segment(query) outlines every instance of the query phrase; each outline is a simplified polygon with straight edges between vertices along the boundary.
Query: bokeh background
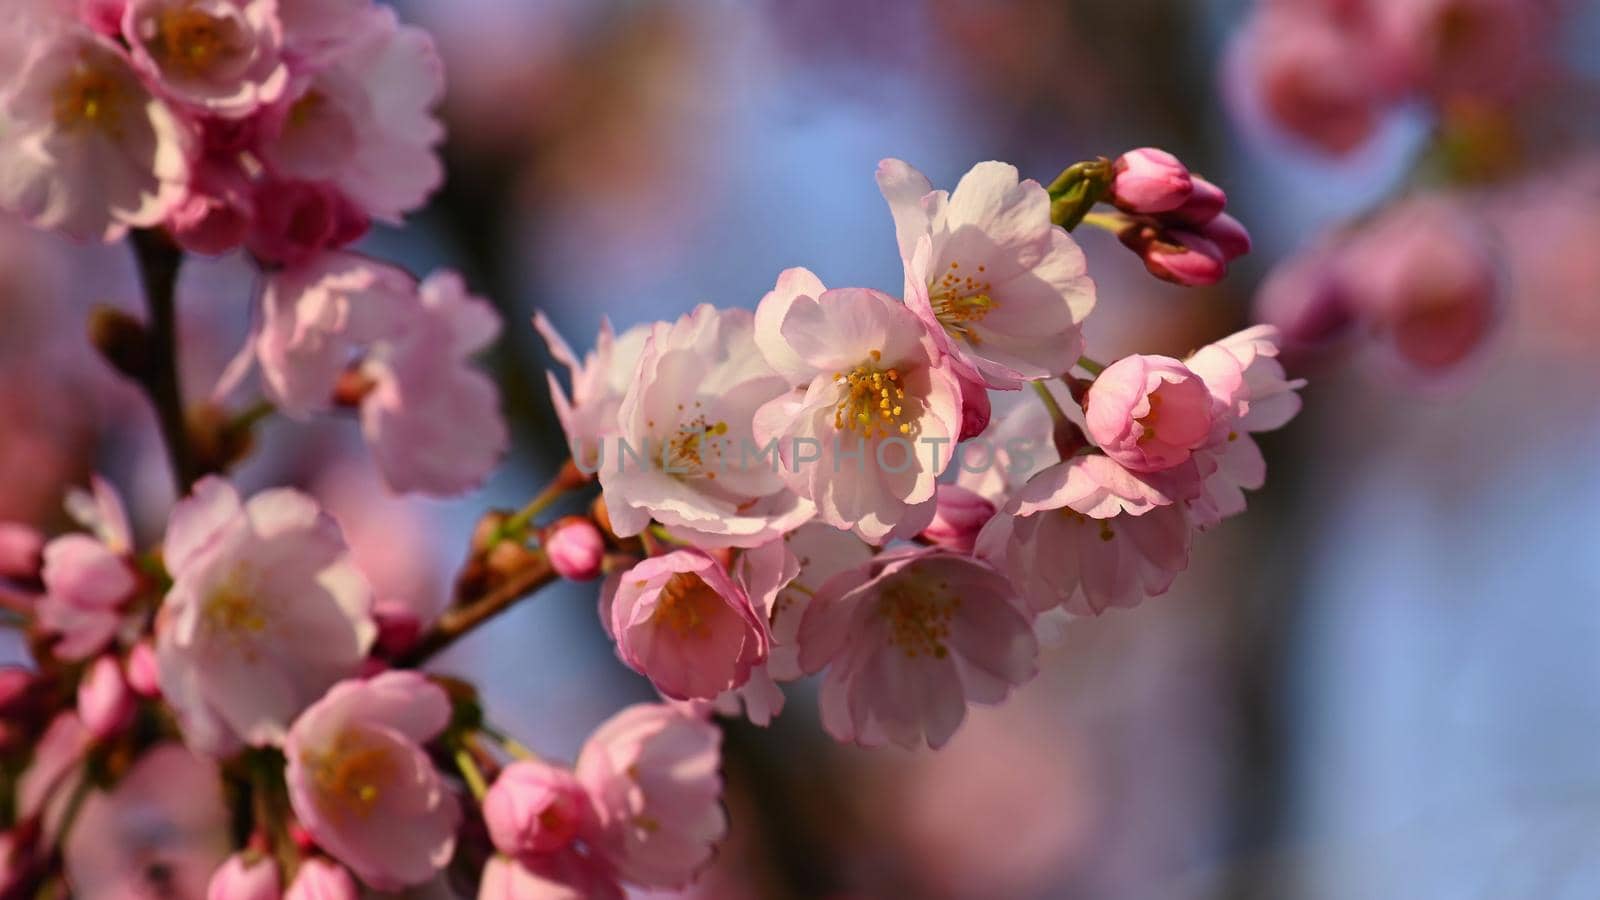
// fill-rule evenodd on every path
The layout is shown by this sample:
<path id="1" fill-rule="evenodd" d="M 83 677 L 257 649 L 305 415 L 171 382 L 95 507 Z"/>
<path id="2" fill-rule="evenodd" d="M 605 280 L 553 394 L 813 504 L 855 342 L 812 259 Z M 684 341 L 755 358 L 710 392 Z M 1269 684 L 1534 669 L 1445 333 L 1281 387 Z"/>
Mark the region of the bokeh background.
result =
<path id="1" fill-rule="evenodd" d="M 1491 345 L 1449 378 L 1414 384 L 1362 354 L 1292 358 L 1293 373 L 1310 378 L 1305 415 L 1266 443 L 1272 478 L 1247 515 L 1202 538 L 1175 591 L 1135 610 L 1071 624 L 1046 654 L 1042 675 L 1000 709 L 979 709 L 941 753 L 865 752 L 830 743 L 804 686 L 771 729 L 729 725 L 727 771 L 735 836 L 698 898 L 1583 898 L 1600 896 L 1600 248 L 1600 117 L 1591 79 L 1600 74 L 1600 11 L 1578 2 L 1541 55 L 1553 77 L 1517 99 L 1518 115 L 1548 123 L 1473 202 L 1493 225 L 1507 304 Z M 349 422 L 271 424 L 243 480 L 253 485 L 295 483 L 317 491 L 338 515 L 382 593 L 441 608 L 472 523 L 487 506 L 518 506 L 558 467 L 565 447 L 546 400 L 544 348 L 527 322 L 543 309 L 578 348 L 589 346 L 603 316 L 619 326 L 676 316 L 700 301 L 753 307 L 784 267 L 809 266 L 829 284 L 900 288 L 893 228 L 871 176 L 880 157 L 901 156 L 948 186 L 976 160 L 1003 159 L 1044 182 L 1069 163 L 1147 145 L 1166 147 L 1225 188 L 1257 246 L 1220 287 L 1190 291 L 1158 283 L 1108 234 L 1082 234 L 1101 297 L 1089 331 L 1092 356 L 1185 351 L 1250 323 L 1256 289 L 1272 267 L 1405 186 L 1438 124 L 1426 109 L 1396 107 L 1358 153 L 1331 160 L 1233 109 L 1226 58 L 1254 0 L 414 0 L 402 14 L 435 32 L 449 70 L 449 185 L 405 231 L 374 234 L 364 248 L 420 273 L 449 264 L 503 308 L 508 328 L 493 357 L 516 433 L 514 456 L 483 493 L 449 503 L 396 500 L 374 478 Z M 157 533 L 170 496 L 150 414 L 90 352 L 81 334 L 90 304 L 138 305 L 125 248 L 79 248 L 8 225 L 0 229 L 0 518 L 60 524 L 60 492 L 100 470 L 127 489 L 145 534 Z M 584 733 L 648 686 L 616 661 L 595 617 L 593 588 L 551 589 L 451 650 L 436 667 L 481 680 L 494 719 L 543 754 L 569 759 Z M 192 263 L 183 280 L 185 367 L 190 399 L 201 399 L 246 335 L 253 274 L 242 261 Z"/>

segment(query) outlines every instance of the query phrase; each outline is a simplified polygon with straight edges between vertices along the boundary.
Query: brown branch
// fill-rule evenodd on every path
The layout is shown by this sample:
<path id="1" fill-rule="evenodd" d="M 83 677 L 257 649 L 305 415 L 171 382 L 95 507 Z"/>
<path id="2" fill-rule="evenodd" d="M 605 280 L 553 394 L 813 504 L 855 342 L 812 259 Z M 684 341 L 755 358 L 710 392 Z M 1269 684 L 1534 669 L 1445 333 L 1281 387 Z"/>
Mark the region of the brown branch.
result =
<path id="1" fill-rule="evenodd" d="M 542 552 L 529 556 L 527 564 L 510 575 L 479 599 L 453 609 L 440 618 L 436 625 L 415 644 L 392 660 L 395 666 L 401 668 L 419 667 L 463 636 L 558 578 Z"/>
<path id="2" fill-rule="evenodd" d="M 183 252 L 161 232 L 136 229 L 130 237 L 141 278 L 149 316 L 145 336 L 145 367 L 135 376 L 155 408 L 174 477 L 177 495 L 183 496 L 204 473 L 191 444 L 178 372 L 178 334 L 176 308 L 176 288 Z"/>

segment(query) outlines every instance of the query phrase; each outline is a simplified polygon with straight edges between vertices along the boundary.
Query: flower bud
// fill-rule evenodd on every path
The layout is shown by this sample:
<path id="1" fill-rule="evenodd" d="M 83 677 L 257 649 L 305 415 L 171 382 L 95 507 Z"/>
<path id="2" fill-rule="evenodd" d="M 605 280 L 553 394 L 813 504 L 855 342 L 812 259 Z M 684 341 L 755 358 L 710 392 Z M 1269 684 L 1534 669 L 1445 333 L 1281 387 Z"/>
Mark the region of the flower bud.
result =
<path id="1" fill-rule="evenodd" d="M 84 725 L 95 738 L 104 739 L 116 734 L 128 723 L 134 709 L 134 697 L 115 658 L 108 655 L 99 658 L 91 665 L 78 687 L 77 702 L 79 715 Z"/>
<path id="2" fill-rule="evenodd" d="M 980 381 L 959 378 L 962 404 L 962 425 L 958 441 L 966 441 L 983 433 L 987 428 L 992 416 L 991 400 L 986 386 Z"/>
<path id="3" fill-rule="evenodd" d="M 43 536 L 35 529 L 22 523 L 0 522 L 0 578 L 30 582 L 38 580 L 42 566 Z"/>
<path id="4" fill-rule="evenodd" d="M 410 649 L 421 636 L 423 624 L 419 616 L 405 604 L 384 598 L 374 603 L 373 614 L 378 627 L 377 648 L 385 657 L 395 657 Z"/>
<path id="5" fill-rule="evenodd" d="M 1225 260 L 1230 262 L 1249 253 L 1252 248 L 1252 242 L 1248 231 L 1243 224 L 1230 215 L 1220 214 L 1201 228 L 1201 235 L 1214 243 L 1222 253 Z"/>
<path id="6" fill-rule="evenodd" d="M 1098 376 L 1088 394 L 1085 415 L 1088 434 L 1107 455 L 1130 471 L 1153 472 L 1171 469 L 1187 461 L 1193 450 L 1206 444 L 1214 425 L 1213 398 L 1204 381 L 1180 361 L 1164 356 L 1135 356 L 1117 361 Z"/>
<path id="7" fill-rule="evenodd" d="M 1207 224 L 1223 213 L 1227 203 L 1226 193 L 1215 184 L 1199 176 L 1192 176 L 1193 191 L 1181 206 L 1162 217 L 1163 219 L 1190 225 L 1198 226 Z"/>
<path id="8" fill-rule="evenodd" d="M 130 652 L 127 662 L 127 681 L 130 688 L 141 697 L 151 699 L 159 697 L 161 692 L 158 661 L 154 649 L 148 641 L 140 641 Z"/>
<path id="9" fill-rule="evenodd" d="M 558 521 L 546 531 L 544 545 L 552 567 L 559 576 L 572 581 L 589 581 L 599 576 L 605 551 L 605 542 L 598 528 L 588 518 L 569 516 Z"/>
<path id="10" fill-rule="evenodd" d="M 283 900 L 358 900 L 359 894 L 352 876 L 341 866 L 327 859 L 313 858 L 305 861 L 285 895 Z"/>
<path id="11" fill-rule="evenodd" d="M 972 553 L 979 530 L 994 516 L 996 509 L 994 504 L 975 492 L 953 484 L 940 484 L 936 494 L 936 511 L 933 520 L 921 533 L 922 538 L 935 544 L 960 553 Z"/>
<path id="12" fill-rule="evenodd" d="M 1158 278 L 1181 286 L 1194 287 L 1216 284 L 1227 274 L 1226 254 L 1211 240 L 1199 234 L 1184 230 L 1171 230 L 1163 234 L 1160 239 L 1150 241 L 1139 249 L 1148 271 Z"/>
<path id="13" fill-rule="evenodd" d="M 586 804 L 586 796 L 571 772 L 539 762 L 519 761 L 506 767 L 485 796 L 482 808 L 494 847 L 511 856 L 553 852 L 567 845 L 580 829 Z"/>
<path id="14" fill-rule="evenodd" d="M 281 896 L 280 877 L 276 866 L 271 858 L 257 855 L 253 857 L 240 853 L 230 857 L 213 874 L 207 890 L 207 900 L 277 900 Z"/>
<path id="15" fill-rule="evenodd" d="M 315 183 L 295 181 L 269 181 L 258 187 L 255 195 L 256 221 L 249 243 L 250 250 L 264 260 L 290 266 L 307 261 L 321 252 L 339 248 L 361 237 L 371 225 L 366 215 L 333 186 Z"/>
<path id="16" fill-rule="evenodd" d="M 1114 165 L 1115 176 L 1112 188 L 1112 200 L 1120 208 L 1128 212 L 1139 214 L 1165 213 L 1180 207 L 1188 200 L 1193 190 L 1191 174 L 1185 165 L 1170 153 L 1154 148 L 1143 148 L 1124 154 Z"/>

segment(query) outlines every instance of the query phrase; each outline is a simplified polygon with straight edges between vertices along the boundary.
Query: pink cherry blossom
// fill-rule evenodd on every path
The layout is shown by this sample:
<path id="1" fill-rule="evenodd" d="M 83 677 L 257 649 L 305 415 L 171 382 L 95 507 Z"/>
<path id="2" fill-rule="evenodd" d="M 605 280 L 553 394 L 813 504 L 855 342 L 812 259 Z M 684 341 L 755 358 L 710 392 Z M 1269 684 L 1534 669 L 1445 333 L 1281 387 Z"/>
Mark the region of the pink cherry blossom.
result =
<path id="1" fill-rule="evenodd" d="M 1354 237 L 1342 253 L 1339 276 L 1349 303 L 1364 319 L 1390 357 L 1405 368 L 1424 375 L 1445 373 L 1467 362 L 1489 342 L 1501 321 L 1504 302 L 1499 257 L 1492 242 L 1464 205 L 1444 198 L 1428 197 L 1397 205 Z"/>
<path id="2" fill-rule="evenodd" d="M 204 113 L 235 118 L 249 115 L 264 105 L 277 101 L 289 84 L 289 71 L 280 54 L 282 36 L 275 0 L 129 0 L 123 22 L 123 35 L 132 49 L 133 62 L 170 98 L 189 105 Z"/>
<path id="3" fill-rule="evenodd" d="M 627 664 L 650 679 L 663 694 L 674 699 L 713 699 L 723 692 L 741 687 L 750 677 L 752 668 L 765 661 L 771 641 L 768 625 L 742 586 L 735 582 L 715 559 L 699 551 L 683 550 L 645 560 L 621 576 L 602 602 L 602 615 L 617 644 L 618 654 Z"/>
<path id="4" fill-rule="evenodd" d="M 351 254 L 325 254 L 304 267 L 279 272 L 269 282 L 264 298 L 264 322 L 255 347 L 269 395 L 287 414 L 301 419 L 330 408 L 341 376 L 353 371 L 367 386 L 359 400 L 363 432 L 389 485 L 396 490 L 448 495 L 466 491 L 482 481 L 504 453 L 510 441 L 494 384 L 470 365 L 470 357 L 496 339 L 501 323 L 488 302 L 469 295 L 460 277 L 449 272 L 436 273 L 419 286 L 401 270 Z"/>
<path id="5" fill-rule="evenodd" d="M 443 137 L 443 128 L 432 111 L 445 87 L 443 69 L 428 33 L 400 23 L 390 7 L 373 4 L 355 21 L 333 54 L 326 54 L 307 76 L 292 87 L 285 101 L 281 134 L 264 148 L 266 162 L 282 177 L 330 183 L 375 219 L 396 224 L 404 214 L 419 207 L 442 181 L 442 165 L 434 149 Z"/>
<path id="6" fill-rule="evenodd" d="M 1029 621 L 1007 580 L 985 563 L 938 547 L 883 553 L 863 569 L 834 577 L 819 591 L 806 612 L 799 637 L 801 667 L 811 673 L 827 667 L 820 698 L 823 726 L 838 741 L 874 747 L 891 743 L 910 749 L 925 743 L 935 749 L 945 744 L 964 720 L 968 702 L 997 704 L 1036 673 L 1037 644 Z"/>
<path id="7" fill-rule="evenodd" d="M 15 811 L 18 822 L 40 818 L 48 830 L 59 821 L 70 802 L 70 797 L 85 776 L 81 765 L 93 742 L 93 737 L 74 710 L 56 713 L 32 748 L 32 754 L 27 766 L 15 782 Z"/>
<path id="8" fill-rule="evenodd" d="M 610 444 L 615 465 L 616 436 L 619 432 L 618 415 L 624 395 L 633 382 L 639 359 L 653 330 L 653 325 L 642 324 L 629 329 L 620 336 L 614 335 L 609 321 L 602 321 L 595 349 L 580 360 L 542 312 L 535 315 L 534 325 L 544 339 L 553 359 L 568 369 L 572 380 L 571 396 L 562 390 L 554 373 L 547 374 L 552 404 L 565 433 L 573 460 L 584 472 L 595 473 L 604 463 L 605 445 Z"/>
<path id="9" fill-rule="evenodd" d="M 1366 142 L 1377 129 L 1387 109 L 1401 91 L 1400 64 L 1374 34 L 1365 4 L 1265 3 L 1233 47 L 1230 68 L 1236 83 L 1236 102 L 1246 114 L 1257 114 L 1277 129 L 1333 155 L 1349 154 Z"/>
<path id="10" fill-rule="evenodd" d="M 421 746 L 439 735 L 450 722 L 451 705 L 444 691 L 415 672 L 397 671 L 381 674 L 368 681 L 350 680 L 334 686 L 296 720 L 284 745 L 290 799 L 298 819 L 321 847 L 352 869 L 369 886 L 387 891 L 427 881 L 452 858 L 461 812 L 458 802 Z"/>
<path id="11" fill-rule="evenodd" d="M 516 859 L 498 855 L 489 861 L 482 874 L 477 900 L 623 900 L 625 893 L 605 866 L 575 854 L 563 853 Z"/>
<path id="12" fill-rule="evenodd" d="M 483 813 L 492 841 L 501 852 L 516 857 L 555 852 L 566 847 L 580 831 L 588 809 L 588 799 L 582 787 L 570 771 L 538 762 L 522 760 L 508 765 L 499 775 L 483 800 Z"/>
<path id="13" fill-rule="evenodd" d="M 1187 568 L 1192 533 L 1183 503 L 1198 496 L 1199 484 L 1186 480 L 1176 483 L 1182 494 L 1126 470 L 1108 456 L 1076 456 L 1033 475 L 985 527 L 977 542 L 978 555 L 1006 574 L 1031 609 L 1041 613 L 1061 606 L 1074 615 L 1097 615 L 1112 607 L 1130 607 L 1168 590 L 1179 572 Z"/>
<path id="14" fill-rule="evenodd" d="M 218 766 L 175 743 L 164 743 L 147 750 L 109 792 L 94 790 L 86 797 L 64 844 L 64 866 L 74 897 L 205 897 L 210 876 L 229 853 L 231 823 Z"/>
<path id="15" fill-rule="evenodd" d="M 1191 521 L 1198 527 L 1206 528 L 1245 510 L 1244 489 L 1258 489 L 1265 483 L 1266 469 L 1264 458 L 1250 434 L 1278 429 L 1292 419 L 1302 407 L 1298 391 L 1306 381 L 1288 379 L 1278 359 L 1280 336 L 1275 328 L 1263 325 L 1247 329 L 1201 349 L 1186 360 L 1188 367 L 1203 379 L 1214 398 L 1218 412 L 1217 422 L 1208 445 L 1196 452 L 1203 484 L 1202 493 L 1188 504 Z"/>
<path id="16" fill-rule="evenodd" d="M 959 374 L 997 389 L 1016 389 L 1024 382 L 1062 374 L 1076 362 L 1083 350 L 1081 325 L 1094 306 L 1095 292 L 1082 251 L 1064 229 L 1052 224 L 1048 192 L 1036 182 L 1020 180 L 1016 167 L 996 162 L 979 163 L 959 182 L 954 192 L 934 191 L 927 178 L 903 161 L 889 159 L 879 163 L 878 182 L 893 214 L 901 254 L 906 265 L 906 305 L 927 325 L 942 350 L 951 354 Z"/>
<path id="17" fill-rule="evenodd" d="M 197 484 L 192 495 L 175 506 L 167 530 L 164 556 L 174 582 L 164 602 L 155 635 L 162 693 L 178 715 L 188 745 L 206 753 L 225 754 L 241 744 L 281 744 L 292 721 L 333 683 L 356 672 L 376 637 L 370 588 L 356 568 L 336 524 L 308 496 L 289 489 L 268 490 L 244 501 L 229 482 L 212 476 Z"/>
<path id="18" fill-rule="evenodd" d="M 351 874 L 343 867 L 325 858 L 312 858 L 303 862 L 293 881 L 283 896 L 285 900 L 359 900 L 360 893 Z"/>
<path id="19" fill-rule="evenodd" d="M 490 303 L 469 293 L 462 279 L 453 272 L 439 272 L 424 280 L 417 291 L 417 308 L 403 320 L 405 329 L 391 340 L 378 342 L 370 350 L 360 372 L 375 385 L 361 403 L 362 430 L 389 485 L 395 490 L 445 496 L 462 493 L 481 484 L 509 448 L 509 432 L 501 412 L 499 392 L 493 381 L 471 364 L 471 357 L 495 341 L 502 323 Z"/>
<path id="20" fill-rule="evenodd" d="M 1527 89 L 1543 63 L 1542 57 L 1555 36 L 1559 4 L 1528 0 L 1402 0 L 1374 3 L 1376 38 L 1402 59 L 1405 75 L 1427 94 L 1443 102 L 1462 96 L 1510 99 Z"/>
<path id="21" fill-rule="evenodd" d="M 915 534 L 931 519 L 936 480 L 951 461 L 950 445 L 961 431 L 961 389 L 955 373 L 917 316 L 885 294 L 867 289 L 837 289 L 815 296 L 770 294 L 758 312 L 756 340 L 767 359 L 801 389 L 770 401 L 757 412 L 755 432 L 758 445 L 776 441 L 781 473 L 791 489 L 814 503 L 819 519 L 876 544 L 897 533 Z"/>
<path id="22" fill-rule="evenodd" d="M 586 741 L 578 757 L 575 773 L 590 795 L 595 817 L 594 832 L 586 837 L 625 880 L 646 887 L 680 888 L 688 885 L 711 860 L 729 825 L 721 801 L 723 785 L 719 773 L 721 732 L 713 724 L 668 705 L 641 704 L 624 709 L 601 725 Z"/>
<path id="23" fill-rule="evenodd" d="M 148 227 L 161 223 L 186 195 L 191 137 L 170 107 L 142 84 L 122 48 L 81 28 L 42 28 L 25 18 L 22 28 L 39 28 L 15 80 L 0 91 L 0 193 L 0 206 L 17 214 L 38 228 L 61 231 L 77 239 L 115 241 L 131 227 Z"/>
<path id="24" fill-rule="evenodd" d="M 269 857 L 236 853 L 229 858 L 212 876 L 207 889 L 206 900 L 278 900 L 281 896 L 281 881 L 276 862 Z"/>
<path id="25" fill-rule="evenodd" d="M 68 495 L 68 511 L 94 535 L 75 533 L 56 538 L 44 547 L 41 577 L 46 591 L 37 604 L 38 622 L 46 633 L 60 636 L 54 648 L 56 657 L 74 662 L 88 658 L 106 646 L 122 626 L 124 608 L 142 584 L 131 562 L 131 534 L 123 504 L 113 488 L 99 477 L 92 479 L 93 494 L 76 491 Z"/>
<path id="26" fill-rule="evenodd" d="M 285 415 L 303 419 L 332 407 L 335 387 L 359 349 L 399 333 L 399 325 L 414 304 L 414 283 L 410 276 L 397 268 L 353 254 L 324 254 L 306 265 L 277 272 L 268 279 L 263 296 L 263 324 L 255 346 L 268 396 Z"/>
<path id="27" fill-rule="evenodd" d="M 1156 472 L 1174 468 L 1188 460 L 1192 452 L 1206 443 L 1213 429 L 1212 398 L 1204 381 L 1179 361 L 1170 357 L 1134 355 L 1116 361 L 1097 377 L 1088 393 L 1085 411 L 1088 435 L 1110 457 L 1131 471 Z"/>
<path id="28" fill-rule="evenodd" d="M 619 407 L 616 459 L 599 467 L 612 528 L 620 536 L 637 535 L 654 520 L 699 546 L 754 546 L 767 542 L 812 517 L 812 504 L 790 492 L 777 470 L 776 449 L 755 460 L 754 416 L 763 405 L 789 393 L 791 385 L 768 365 L 756 347 L 754 315 L 744 309 L 718 310 L 704 303 L 674 323 L 657 323 L 645 344 L 634 380 Z"/>
<path id="29" fill-rule="evenodd" d="M 851 533 L 814 521 L 794 530 L 777 541 L 740 553 L 734 574 L 770 627 L 773 640 L 766 661 L 752 669 L 750 679 L 741 689 L 720 696 L 713 706 L 718 713 L 730 716 L 745 715 L 753 724 L 765 727 L 783 710 L 786 699 L 779 684 L 800 679 L 807 674 L 800 668 L 798 635 L 805 612 L 817 589 L 834 575 L 862 566 L 872 558 L 873 549 Z"/>

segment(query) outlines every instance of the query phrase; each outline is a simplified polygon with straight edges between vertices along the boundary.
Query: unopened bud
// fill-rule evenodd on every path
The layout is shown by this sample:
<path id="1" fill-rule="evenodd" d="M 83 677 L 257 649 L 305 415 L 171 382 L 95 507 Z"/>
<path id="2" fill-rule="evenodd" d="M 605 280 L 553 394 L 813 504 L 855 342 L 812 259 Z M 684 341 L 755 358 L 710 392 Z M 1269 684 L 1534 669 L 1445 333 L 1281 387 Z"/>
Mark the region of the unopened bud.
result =
<path id="1" fill-rule="evenodd" d="M 118 733 L 130 720 L 134 707 L 134 697 L 114 656 L 101 656 L 89 668 L 78 688 L 77 702 L 79 715 L 85 727 L 96 738 L 105 739 Z"/>
<path id="2" fill-rule="evenodd" d="M 996 509 L 994 504 L 975 492 L 953 484 L 942 484 L 937 488 L 935 517 L 919 536 L 932 543 L 960 553 L 972 553 L 979 530 L 994 516 Z"/>
<path id="3" fill-rule="evenodd" d="M 559 576 L 572 581 L 589 581 L 599 576 L 606 547 L 604 538 L 592 521 L 584 517 L 570 516 L 558 521 L 545 532 L 544 546 L 552 567 Z"/>
<path id="4" fill-rule="evenodd" d="M 90 342 L 119 373 L 136 380 L 147 378 L 153 364 L 150 353 L 148 333 L 143 323 L 132 315 L 110 306 L 97 306 L 89 313 L 88 328 Z"/>
<path id="5" fill-rule="evenodd" d="M 1134 214 L 1155 214 L 1169 212 L 1182 206 L 1189 200 L 1193 190 L 1191 175 L 1187 167 L 1172 154 L 1155 148 L 1142 148 L 1125 154 L 1114 163 L 1115 177 L 1112 188 L 1112 200 L 1120 208 Z"/>

